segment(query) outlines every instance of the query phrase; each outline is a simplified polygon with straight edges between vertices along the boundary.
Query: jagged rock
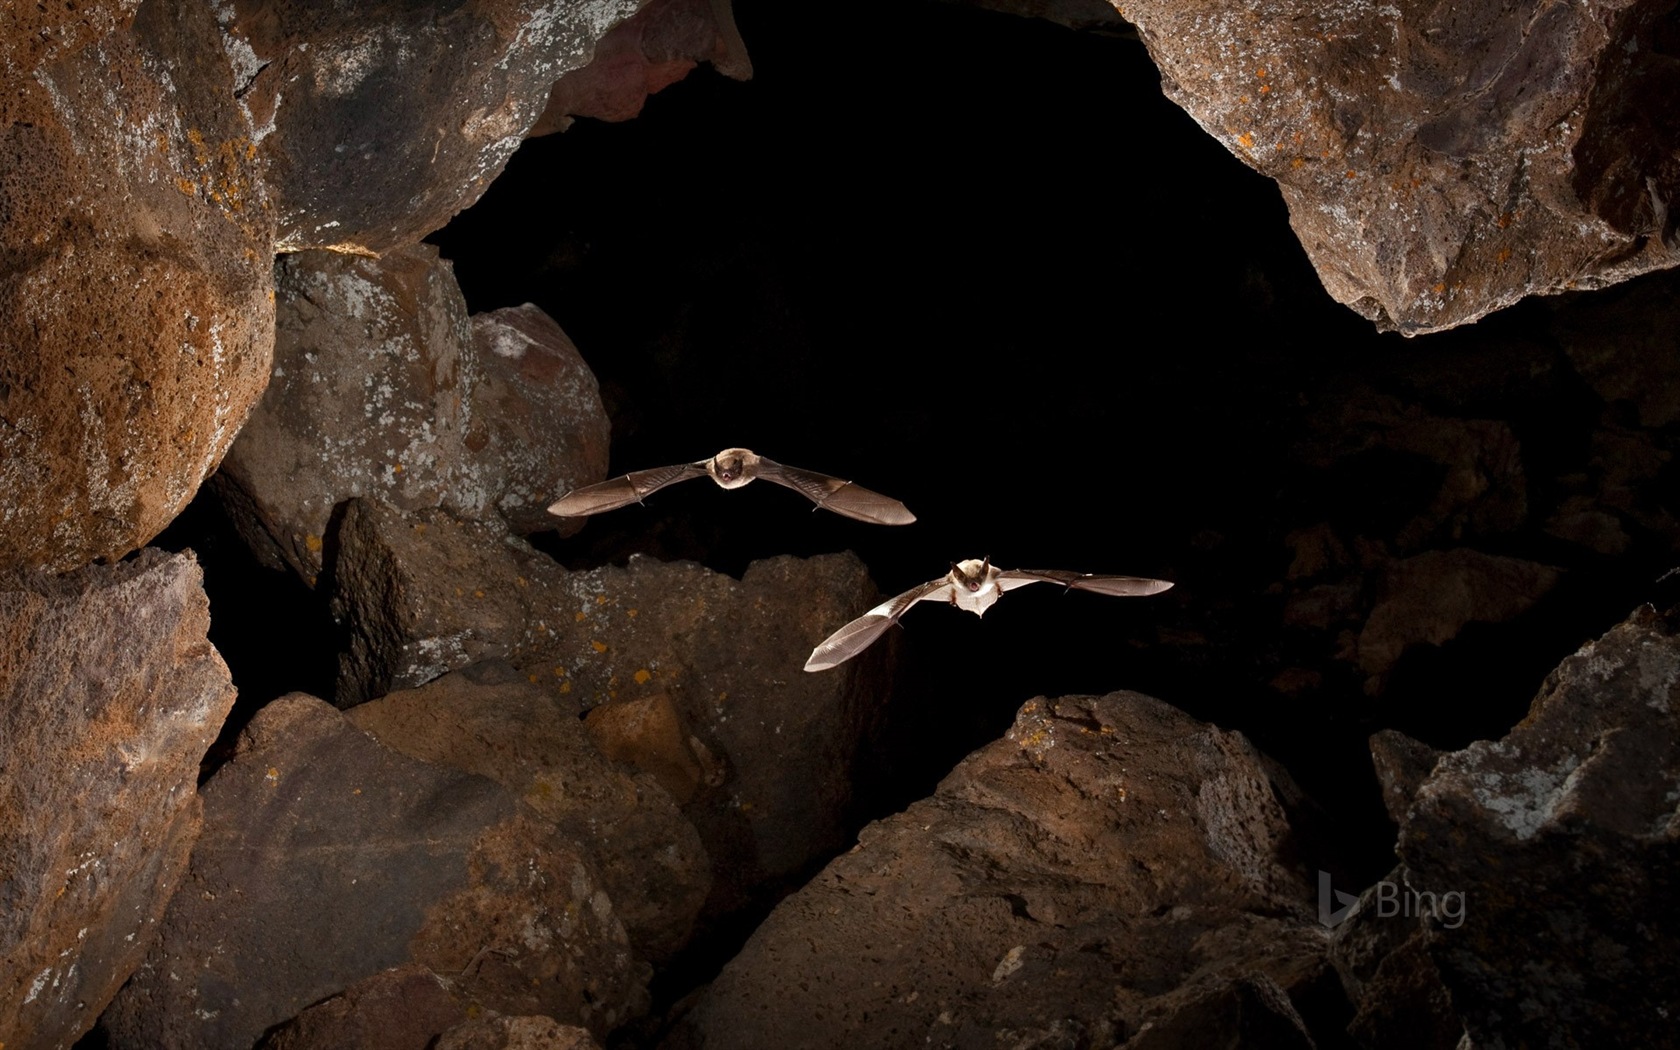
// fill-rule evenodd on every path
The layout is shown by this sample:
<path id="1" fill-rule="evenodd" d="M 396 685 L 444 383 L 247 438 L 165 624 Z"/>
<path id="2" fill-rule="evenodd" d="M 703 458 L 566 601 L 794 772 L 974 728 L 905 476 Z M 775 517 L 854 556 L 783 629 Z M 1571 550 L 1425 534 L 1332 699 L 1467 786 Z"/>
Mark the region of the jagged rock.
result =
<path id="1" fill-rule="evenodd" d="M 87 1030 L 146 952 L 200 830 L 197 767 L 236 698 L 226 667 L 206 638 L 210 618 L 197 564 L 191 555 L 145 550 L 134 560 L 57 577 L 30 573 L 0 579 L 0 959 L 0 1046 L 69 1047 Z"/>
<path id="2" fill-rule="evenodd" d="M 605 0 L 584 4 L 555 4 L 540 0 L 496 0 L 446 7 L 303 0 L 233 0 L 219 9 L 226 48 L 235 61 L 234 88 L 250 116 L 277 205 L 279 246 L 282 252 L 318 248 L 373 255 L 417 241 L 472 204 L 503 167 L 545 105 L 551 84 L 562 74 L 585 65 L 606 31 L 638 10 L 641 0 Z"/>
<path id="3" fill-rule="evenodd" d="M 441 1034 L 469 1020 L 473 1006 L 455 993 L 448 982 L 423 966 L 411 964 L 379 972 L 352 985 L 342 993 L 315 1004 L 270 1032 L 257 1044 L 260 1050 L 429 1050 Z"/>
<path id="4" fill-rule="evenodd" d="M 351 709 L 349 719 L 386 746 L 422 761 L 495 779 L 589 852 L 592 864 L 638 952 L 657 964 L 684 946 L 711 884 L 710 862 L 696 832 L 656 780 L 646 774 L 632 776 L 602 756 L 589 741 L 572 704 L 563 704 L 505 664 L 452 673 L 418 689 L 397 692 Z"/>
<path id="5" fill-rule="evenodd" d="M 1201 1050 L 1208 1047 L 1265 1047 L 1271 1050 L 1316 1050 L 1316 1046 L 1286 993 L 1262 972 L 1217 982 L 1211 989 L 1198 986 L 1173 991 L 1152 1005 L 1137 1035 L 1125 1042 L 1123 1050 Z M 1028 1045 L 1051 1046 L 1058 1042 L 1041 1042 Z"/>
<path id="6" fill-rule="evenodd" d="M 1210 1030 L 1180 1011 L 1176 990 L 1195 989 L 1192 999 L 1228 982 L 1277 985 L 1292 997 L 1320 984 L 1328 972 L 1322 936 L 1308 913 L 1311 893 L 1285 853 L 1290 828 L 1274 786 L 1276 771 L 1241 736 L 1201 724 L 1159 701 L 1133 693 L 1028 701 L 1006 737 L 968 756 L 930 797 L 864 829 L 857 846 L 780 904 L 699 999 L 667 1046 L 709 1047 L 1114 1046 L 1141 1034 L 1146 1023 L 1174 1016 L 1183 1031 Z M 1210 995 L 1208 1010 L 1226 1014 L 1237 990 Z"/>
<path id="7" fill-rule="evenodd" d="M 548 1017 L 518 1017 L 486 1016 L 467 1021 L 446 1033 L 437 1042 L 435 1050 L 599 1050 L 599 1046 L 586 1029 L 561 1024 Z"/>
<path id="8" fill-rule="evenodd" d="M 608 32 L 600 41 L 589 64 L 564 74 L 552 86 L 546 108 L 531 129 L 528 138 L 566 130 L 576 116 L 622 122 L 638 115 L 649 96 L 686 77 L 701 61 L 710 64 L 719 74 L 737 80 L 750 80 L 753 68 L 734 22 L 731 0 L 650 0 L 640 11 Z"/>
<path id="9" fill-rule="evenodd" d="M 73 569 L 97 558 L 116 559 L 145 544 L 173 519 L 217 465 L 267 381 L 272 341 L 271 215 L 257 170 L 249 126 L 233 101 L 213 18 L 206 6 L 96 2 L 71 6 L 8 5 L 0 31 L 0 128 L 0 334 L 0 568 Z"/>
<path id="10" fill-rule="evenodd" d="M 239 752 L 204 786 L 204 830 L 192 855 L 191 878 L 170 904 L 160 940 L 102 1019 L 112 1047 L 216 1047 L 249 1045 L 273 1025 L 383 969 L 413 962 L 451 979 L 461 998 L 509 1014 L 538 1013 L 577 1021 L 604 1033 L 645 1010 L 647 966 L 634 956 L 608 896 L 576 849 L 499 785 L 487 779 L 418 762 L 382 746 L 321 700 L 294 693 L 263 708 L 246 729 Z"/>
<path id="11" fill-rule="evenodd" d="M 1408 810 L 1398 843 L 1406 883 L 1420 892 L 1463 894 L 1462 921 L 1454 927 L 1438 918 L 1427 923 L 1427 945 L 1475 1047 L 1647 1045 L 1672 1029 L 1671 1012 L 1680 998 L 1680 973 L 1671 964 L 1680 946 L 1680 904 L 1673 875 L 1680 860 L 1675 800 L 1680 794 L 1680 650 L 1675 613 L 1660 615 L 1648 606 L 1566 660 L 1548 677 L 1527 716 L 1504 738 L 1442 755 Z"/>
<path id="12" fill-rule="evenodd" d="M 1426 919 L 1415 911 L 1401 908 L 1401 898 L 1410 891 L 1401 868 L 1361 893 L 1357 904 L 1334 930 L 1330 955 L 1356 1011 L 1346 1031 L 1362 1050 L 1456 1050 L 1464 1034 L 1464 1026 L 1453 1010 L 1450 996 L 1427 947 Z"/>
<path id="13" fill-rule="evenodd" d="M 1680 191 L 1680 169 L 1671 156 L 1680 128 L 1671 100 L 1680 88 L 1680 75 L 1669 58 L 1672 4 L 1665 0 L 1554 5 L 1531 0 L 1464 8 L 1438 4 L 1337 5 L 1249 0 L 1126 0 L 1118 10 L 1135 24 L 1162 74 L 1164 91 L 1239 159 L 1280 183 L 1296 233 L 1331 295 L 1385 328 L 1413 334 L 1464 324 L 1528 295 L 1595 287 L 1680 263 L 1670 202 Z"/>
<path id="14" fill-rule="evenodd" d="M 333 605 L 350 632 L 350 651 L 343 663 L 337 701 L 345 707 L 486 659 L 505 659 L 543 687 L 585 710 L 613 700 L 669 696 L 705 783 L 685 808 L 712 859 L 716 878 L 710 910 L 734 908 L 748 888 L 791 875 L 841 842 L 854 762 L 889 692 L 884 677 L 889 650 L 865 654 L 838 674 L 811 675 L 800 671 L 814 644 L 876 600 L 865 568 L 855 556 L 781 557 L 753 563 L 739 581 L 691 563 L 632 558 L 627 566 L 570 572 L 516 540 L 431 510 L 407 515 L 376 501 L 357 500 L 348 505 L 338 536 Z"/>
<path id="15" fill-rule="evenodd" d="M 588 711 L 584 725 L 601 752 L 612 760 L 630 765 L 653 776 L 678 803 L 688 803 L 708 783 L 716 787 L 717 765 L 692 736 L 686 736 L 683 719 L 668 693 L 658 693 L 645 697 L 626 697 L 597 705 Z"/>
<path id="16" fill-rule="evenodd" d="M 1558 569 L 1526 561 L 1461 548 L 1447 551 L 1430 551 L 1395 563 L 1387 574 L 1384 597 L 1372 610 L 1358 638 L 1358 665 L 1368 674 L 1379 675 L 1391 669 L 1408 645 L 1423 643 L 1439 645 L 1452 639 L 1471 622 L 1499 623 L 1524 612 L 1555 585 L 1561 574 Z"/>
<path id="17" fill-rule="evenodd" d="M 1369 737 L 1369 745 L 1385 807 L 1391 819 L 1398 823 L 1404 821 L 1406 811 L 1419 788 L 1433 769 L 1440 754 L 1425 744 L 1395 730 L 1384 730 Z"/>
<path id="18" fill-rule="evenodd" d="M 521 532 L 561 525 L 543 511 L 560 491 L 605 477 L 609 426 L 594 378 L 560 328 L 531 305 L 502 311 L 471 321 L 451 268 L 430 245 L 416 245 L 374 260 L 313 251 L 284 257 L 277 264 L 278 325 L 273 382 L 224 464 L 224 500 L 247 541 L 272 568 L 288 564 L 313 585 L 323 567 L 323 548 L 335 507 L 351 497 L 376 494 L 403 507 L 444 506 L 468 518 L 500 515 Z"/>

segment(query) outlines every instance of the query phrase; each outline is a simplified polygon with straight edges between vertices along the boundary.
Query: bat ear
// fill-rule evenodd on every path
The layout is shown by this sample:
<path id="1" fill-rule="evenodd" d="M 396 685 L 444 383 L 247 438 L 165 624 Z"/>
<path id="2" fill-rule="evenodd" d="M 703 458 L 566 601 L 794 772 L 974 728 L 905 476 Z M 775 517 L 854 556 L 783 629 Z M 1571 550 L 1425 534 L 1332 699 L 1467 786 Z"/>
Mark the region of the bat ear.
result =
<path id="1" fill-rule="evenodd" d="M 990 568 L 989 554 L 983 560 L 983 571 L 989 574 Z"/>

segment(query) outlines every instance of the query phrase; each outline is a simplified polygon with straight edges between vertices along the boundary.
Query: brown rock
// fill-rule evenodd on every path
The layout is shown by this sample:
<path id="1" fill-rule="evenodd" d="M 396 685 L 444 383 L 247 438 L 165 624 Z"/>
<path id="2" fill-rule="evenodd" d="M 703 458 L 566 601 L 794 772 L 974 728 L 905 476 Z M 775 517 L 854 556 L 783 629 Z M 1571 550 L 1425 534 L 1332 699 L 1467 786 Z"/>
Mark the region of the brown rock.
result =
<path id="1" fill-rule="evenodd" d="M 1256 973 L 1173 991 L 1154 1004 L 1137 1035 L 1125 1042 L 1124 1050 L 1198 1050 L 1209 1047 L 1264 1047 L 1270 1050 L 1316 1050 L 1315 1044 L 1286 993 L 1264 973 Z"/>
<path id="2" fill-rule="evenodd" d="M 0 582 L 0 902 L 0 1045 L 15 1047 L 71 1046 L 88 1028 L 143 957 L 199 833 L 198 765 L 236 697 L 227 670 L 206 637 L 209 617 L 199 569 L 192 556 L 148 550 L 131 561 L 56 578 L 40 574 L 11 575 Z"/>
<path id="3" fill-rule="evenodd" d="M 263 708 L 248 727 L 239 752 L 204 786 L 205 829 L 193 853 L 191 882 L 171 903 L 160 940 L 102 1020 L 113 1047 L 250 1045 L 269 1027 L 381 970 L 412 961 L 450 979 L 461 998 L 510 1014 L 542 1013 L 582 1023 L 604 1033 L 645 1009 L 646 966 L 634 957 L 610 902 L 582 857 L 543 821 L 491 780 L 421 763 L 381 746 L 320 700 L 294 693 Z"/>
<path id="4" fill-rule="evenodd" d="M 472 1006 L 454 993 L 449 982 L 422 966 L 411 964 L 379 972 L 353 985 L 340 994 L 312 1006 L 269 1033 L 257 1044 L 260 1050 L 429 1050 L 440 1034 L 468 1020 Z"/>
<path id="5" fill-rule="evenodd" d="M 683 947 L 711 886 L 710 862 L 696 832 L 655 779 L 645 774 L 631 776 L 603 757 L 588 741 L 573 704 L 564 704 L 503 664 L 504 675 L 483 665 L 350 709 L 349 720 L 387 746 L 418 760 L 495 779 L 585 850 L 637 952 L 657 963 Z"/>
<path id="6" fill-rule="evenodd" d="M 566 73 L 553 83 L 546 108 L 529 132 L 528 138 L 563 131 L 579 116 L 618 123 L 639 115 L 647 97 L 686 77 L 700 62 L 707 62 L 719 73 L 734 80 L 750 80 L 753 68 L 734 22 L 731 0 L 650 0 L 640 11 L 608 32 L 600 41 L 589 64 Z"/>
<path id="7" fill-rule="evenodd" d="M 1670 202 L 1680 191 L 1680 167 L 1671 154 L 1680 129 L 1670 100 L 1680 89 L 1680 74 L 1668 59 L 1671 5 L 1663 0 L 1560 6 L 1528 1 L 1463 8 L 1445 4 L 1325 5 L 1309 2 L 1127 0 L 1120 11 L 1137 26 L 1162 75 L 1164 91 L 1241 160 L 1278 182 L 1290 209 L 1292 225 L 1331 295 L 1387 329 L 1413 334 L 1464 324 L 1528 295 L 1599 286 L 1678 263 Z"/>
<path id="8" fill-rule="evenodd" d="M 652 775 L 678 803 L 685 804 L 693 799 L 706 783 L 710 772 L 702 763 L 680 714 L 668 694 L 658 693 L 650 696 L 612 700 L 588 710 L 585 726 L 599 750 L 610 759 L 627 764 Z"/>
<path id="9" fill-rule="evenodd" d="M 1440 758 L 1402 825 L 1399 846 L 1406 884 L 1446 902 L 1448 893 L 1463 895 L 1426 923 L 1427 943 L 1474 1046 L 1590 1046 L 1653 1045 L 1671 1031 L 1664 1017 L 1680 999 L 1680 974 L 1671 963 L 1680 947 L 1680 903 L 1672 874 L 1680 857 L 1674 802 L 1680 794 L 1680 650 L 1674 614 L 1660 615 L 1647 606 L 1566 660 L 1548 677 L 1525 719 L 1500 741 L 1481 741 Z"/>
<path id="10" fill-rule="evenodd" d="M 436 1044 L 435 1050 L 599 1050 L 599 1046 L 586 1029 L 561 1024 L 548 1017 L 492 1017 L 486 1016 L 467 1021 L 445 1033 Z"/>
<path id="11" fill-rule="evenodd" d="M 606 32 L 639 9 L 640 0 L 555 5 L 538 0 L 495 0 L 440 8 L 399 4 L 318 3 L 311 0 L 234 0 L 222 13 L 225 45 L 236 61 L 234 87 L 251 117 L 276 200 L 281 251 L 321 248 L 372 255 L 415 242 L 473 203 L 505 164 L 545 105 L 550 85 L 565 72 L 582 67 Z"/>
<path id="12" fill-rule="evenodd" d="M 1454 1050 L 1461 1045 L 1465 1027 L 1453 1009 L 1450 995 L 1427 948 L 1427 920 L 1412 910 L 1403 914 L 1398 902 L 1408 892 L 1403 869 L 1398 868 L 1360 895 L 1357 905 L 1335 929 L 1330 955 L 1356 1012 L 1346 1029 L 1357 1045 L 1365 1050 Z"/>
<path id="13" fill-rule="evenodd" d="M 340 532 L 334 604 L 352 639 L 342 667 L 338 700 L 345 707 L 395 688 L 409 688 L 476 661 L 501 658 L 580 708 L 665 693 L 676 708 L 708 785 L 685 807 L 715 865 L 713 908 L 735 907 L 746 888 L 790 875 L 843 840 L 842 811 L 850 800 L 852 767 L 888 693 L 883 677 L 888 651 L 867 654 L 836 675 L 810 675 L 799 670 L 816 642 L 874 601 L 874 589 L 856 556 L 780 557 L 752 564 L 739 582 L 696 565 L 633 557 L 628 565 L 571 573 L 515 540 L 432 511 L 406 516 L 377 502 L 358 500 L 348 505 Z"/>
<path id="14" fill-rule="evenodd" d="M 1323 974 L 1323 938 L 1306 912 L 1312 895 L 1282 852 L 1290 828 L 1274 795 L 1273 768 L 1240 736 L 1197 723 L 1169 706 L 1136 693 L 1029 701 L 1006 737 L 965 758 L 932 796 L 864 829 L 855 847 L 779 906 L 703 994 L 670 1044 L 709 1047 L 1113 1046 L 1139 1034 L 1145 1023 L 1177 1012 L 1169 998 L 1177 989 L 1265 979 L 1292 995 Z"/>
<path id="15" fill-rule="evenodd" d="M 1424 643 L 1439 645 L 1452 639 L 1470 622 L 1502 623 L 1524 612 L 1557 583 L 1561 570 L 1530 562 L 1460 548 L 1448 551 L 1430 551 L 1393 564 L 1385 585 L 1386 595 L 1372 610 L 1358 639 L 1358 663 L 1367 674 L 1380 675 L 1391 668 L 1409 645 Z"/>
<path id="16" fill-rule="evenodd" d="M 1418 789 L 1431 773 L 1439 755 L 1433 748 L 1396 730 L 1384 730 L 1369 737 L 1369 745 L 1385 807 L 1391 819 L 1398 823 L 1402 822 Z"/>
<path id="17" fill-rule="evenodd" d="M 65 8 L 9 5 L 0 35 L 5 65 L 0 77 L 0 216 L 0 524 L 0 566 L 69 570 L 95 559 L 116 559 L 143 545 L 175 517 L 220 460 L 267 381 L 272 340 L 271 216 L 257 172 L 250 129 L 229 94 L 229 71 L 207 6 L 97 2 Z"/>
<path id="18" fill-rule="evenodd" d="M 594 378 L 563 332 L 534 306 L 519 307 L 470 321 L 450 265 L 430 245 L 417 245 L 372 260 L 318 251 L 283 257 L 277 266 L 278 328 L 273 383 L 227 458 L 223 501 L 258 554 L 274 568 L 287 563 L 313 584 L 323 567 L 323 547 L 335 509 L 348 498 L 373 494 L 406 508 L 443 506 L 468 519 L 501 516 L 523 532 L 558 526 L 544 510 L 560 491 L 605 477 L 609 426 Z"/>

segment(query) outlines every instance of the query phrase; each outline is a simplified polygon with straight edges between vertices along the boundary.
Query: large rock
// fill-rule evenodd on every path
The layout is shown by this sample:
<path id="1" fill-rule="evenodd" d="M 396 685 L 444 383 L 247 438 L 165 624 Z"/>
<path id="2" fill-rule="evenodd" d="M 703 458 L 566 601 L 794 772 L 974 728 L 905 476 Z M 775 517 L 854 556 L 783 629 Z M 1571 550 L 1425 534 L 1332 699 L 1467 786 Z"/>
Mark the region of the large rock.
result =
<path id="1" fill-rule="evenodd" d="M 1672 99 L 1680 89 L 1680 73 L 1671 60 L 1672 0 L 1600 0 L 1571 6 L 1521 0 L 1469 7 L 1418 0 L 1379 5 L 1328 5 L 1302 0 L 1129 0 L 1116 6 L 1135 24 L 1162 74 L 1164 91 L 1238 158 L 1279 183 L 1296 232 L 1331 295 L 1387 329 L 1413 334 L 1464 324 L 1528 295 L 1599 286 L 1679 263 L 1670 204 L 1680 192 L 1680 169 L 1672 161 L 1680 124 Z"/>
<path id="2" fill-rule="evenodd" d="M 1646 608 L 1563 662 L 1548 678 L 1526 717 L 1504 738 L 1440 756 L 1403 817 L 1399 847 L 1405 883 L 1435 903 L 1457 894 L 1452 915 L 1441 902 L 1424 906 L 1428 948 L 1475 1047 L 1652 1045 L 1668 1039 L 1680 990 L 1680 972 L 1671 964 L 1680 948 L 1680 897 L 1673 872 L 1680 869 L 1680 829 L 1674 801 L 1680 797 L 1680 617 Z"/>
<path id="3" fill-rule="evenodd" d="M 1278 1039 L 1252 1045 L 1311 1045 L 1290 996 L 1307 1002 L 1327 975 L 1323 938 L 1308 913 L 1312 893 L 1285 853 L 1291 831 L 1276 792 L 1291 790 L 1241 735 L 1219 731 L 1139 693 L 1029 701 L 1004 738 L 970 755 L 941 783 L 935 795 L 863 830 L 855 847 L 779 906 L 703 994 L 669 1046 L 735 1047 L 1116 1046 L 1137 1036 L 1140 1046 L 1231 1045 L 1247 1002 L 1250 1022 Z M 1198 1038 L 1144 1034 L 1163 1025 Z"/>
<path id="4" fill-rule="evenodd" d="M 486 659 L 503 659 L 578 710 L 665 697 L 677 719 L 659 737 L 684 741 L 697 773 L 685 807 L 714 863 L 713 908 L 733 908 L 746 888 L 793 875 L 816 857 L 841 845 L 855 762 L 889 692 L 883 675 L 891 647 L 877 647 L 836 674 L 810 675 L 800 670 L 815 643 L 876 600 L 864 565 L 852 554 L 756 561 L 738 581 L 695 564 L 635 557 L 627 564 L 573 573 L 491 526 L 464 524 L 437 510 L 406 515 L 374 500 L 351 501 L 338 532 L 333 605 L 351 635 L 336 698 L 345 708 Z M 618 750 L 612 738 L 641 719 L 615 719 L 596 737 L 604 750 Z M 645 771 L 680 779 L 680 760 L 659 760 Z M 622 754 L 659 741 L 637 740 Z"/>
<path id="5" fill-rule="evenodd" d="M 710 863 L 697 834 L 653 775 L 630 773 L 603 757 L 588 740 L 575 708 L 504 665 L 481 665 L 350 709 L 349 719 L 388 747 L 424 761 L 497 780 L 586 850 L 633 944 L 643 956 L 657 963 L 683 947 L 711 886 Z"/>
<path id="6" fill-rule="evenodd" d="M 146 550 L 136 559 L 59 578 L 38 574 L 11 575 L 0 582 L 0 1046 L 69 1047 L 87 1030 L 146 952 L 200 829 L 197 768 L 236 697 L 227 670 L 206 637 L 210 617 L 198 567 L 193 557 Z"/>
<path id="7" fill-rule="evenodd" d="M 551 0 L 488 0 L 467 4 L 360 3 L 355 0 L 234 0 L 221 8 L 226 47 L 238 67 L 234 85 L 251 117 L 277 205 L 281 251 L 320 248 L 374 255 L 418 240 L 473 203 L 502 169 L 548 101 L 549 88 L 560 75 L 587 64 L 600 37 L 639 8 L 642 0 L 555 3 Z"/>
<path id="8" fill-rule="evenodd" d="M 551 89 L 546 109 L 530 130 L 531 137 L 562 131 L 578 116 L 610 121 L 624 121 L 639 115 L 647 97 L 680 80 L 702 62 L 708 62 L 718 73 L 736 80 L 750 79 L 753 69 L 734 21 L 731 0 L 651 0 L 631 18 L 615 27 L 600 41 L 589 64 L 560 76 Z"/>
<path id="9" fill-rule="evenodd" d="M 0 567 L 71 569 L 97 558 L 114 559 L 144 545 L 176 515 L 217 465 L 267 381 L 272 340 L 271 221 L 247 122 L 232 99 L 230 75 L 207 4 L 93 2 L 75 5 L 8 5 L 0 35 L 0 218 L 0 516 Z"/>
<path id="10" fill-rule="evenodd" d="M 225 462 L 223 496 L 247 541 L 270 566 L 290 565 L 313 585 L 322 569 L 324 541 L 338 504 L 357 496 L 374 494 L 405 508 L 444 506 L 467 518 L 499 517 L 522 532 L 559 525 L 544 509 L 561 491 L 605 477 L 609 426 L 594 377 L 558 326 L 529 304 L 471 320 L 451 267 L 430 245 L 417 245 L 371 260 L 321 251 L 283 257 L 275 268 L 278 305 L 274 380 Z"/>
<path id="11" fill-rule="evenodd" d="M 263 708 L 246 730 L 239 753 L 204 786 L 204 831 L 193 853 L 190 881 L 170 904 L 161 938 L 102 1021 L 113 1047 L 247 1047 L 273 1025 L 381 970 L 411 962 L 448 977 L 461 998 L 510 1015 L 544 1014 L 607 1032 L 645 1009 L 647 968 L 632 952 L 610 901 L 579 851 L 496 782 L 417 761 L 379 745 L 323 701 L 295 693 Z"/>

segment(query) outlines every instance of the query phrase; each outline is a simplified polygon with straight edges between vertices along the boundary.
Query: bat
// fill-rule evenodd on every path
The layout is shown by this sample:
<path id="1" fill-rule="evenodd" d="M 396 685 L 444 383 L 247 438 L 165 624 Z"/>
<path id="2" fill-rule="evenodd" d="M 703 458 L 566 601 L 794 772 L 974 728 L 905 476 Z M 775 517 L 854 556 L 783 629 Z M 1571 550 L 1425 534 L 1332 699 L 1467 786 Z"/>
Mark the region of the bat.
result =
<path id="1" fill-rule="evenodd" d="M 635 472 L 573 490 L 548 507 L 548 512 L 560 517 L 583 517 L 612 510 L 637 502 L 666 487 L 687 480 L 708 476 L 723 489 L 740 488 L 760 478 L 797 491 L 824 509 L 861 521 L 890 525 L 905 525 L 917 520 L 903 503 L 839 478 L 781 464 L 743 448 L 727 448 L 710 459 Z"/>
<path id="2" fill-rule="evenodd" d="M 1172 582 L 1131 576 L 1097 575 L 1058 570 L 1002 570 L 992 566 L 989 561 L 972 559 L 953 564 L 949 574 L 907 591 L 875 607 L 833 633 L 814 649 L 803 670 L 814 672 L 832 668 L 854 657 L 876 641 L 917 602 L 941 599 L 981 617 L 1007 591 L 1038 582 L 1058 583 L 1065 587 L 1115 596 L 1148 596 L 1172 588 Z"/>

